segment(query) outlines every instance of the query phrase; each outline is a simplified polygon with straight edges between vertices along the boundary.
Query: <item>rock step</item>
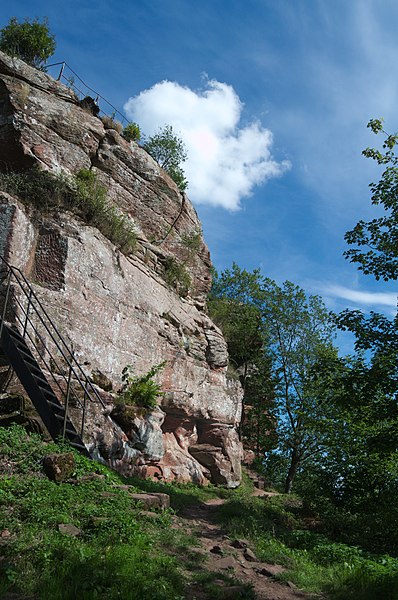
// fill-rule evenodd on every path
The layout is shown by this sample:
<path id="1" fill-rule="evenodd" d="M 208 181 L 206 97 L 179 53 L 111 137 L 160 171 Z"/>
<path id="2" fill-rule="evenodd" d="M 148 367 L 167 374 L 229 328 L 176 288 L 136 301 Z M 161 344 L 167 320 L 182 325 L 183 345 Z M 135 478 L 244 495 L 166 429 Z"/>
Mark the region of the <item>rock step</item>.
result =
<path id="1" fill-rule="evenodd" d="M 153 492 L 148 493 L 146 492 L 134 492 L 135 488 L 133 486 L 125 485 L 115 485 L 110 489 L 120 489 L 128 492 L 131 498 L 135 501 L 142 503 L 144 510 L 157 509 L 165 510 L 170 507 L 170 497 L 167 493 Z M 103 492 L 102 495 L 106 497 L 110 497 L 113 495 L 111 490 L 107 492 Z"/>
<path id="2" fill-rule="evenodd" d="M 259 489 L 264 490 L 266 481 L 264 477 L 253 471 L 249 469 L 247 469 L 247 474 L 249 478 L 252 482 L 254 486 L 255 487 Z"/>

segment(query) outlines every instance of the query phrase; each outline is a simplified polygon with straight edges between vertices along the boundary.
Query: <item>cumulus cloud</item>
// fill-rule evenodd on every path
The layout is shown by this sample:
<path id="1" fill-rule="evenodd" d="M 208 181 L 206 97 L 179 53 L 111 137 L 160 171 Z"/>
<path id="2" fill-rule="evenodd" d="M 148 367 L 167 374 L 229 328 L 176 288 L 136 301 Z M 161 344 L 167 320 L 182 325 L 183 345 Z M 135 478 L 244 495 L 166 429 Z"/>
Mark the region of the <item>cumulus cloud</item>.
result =
<path id="1" fill-rule="evenodd" d="M 330 285 L 324 288 L 324 293 L 336 298 L 347 300 L 365 306 L 378 306 L 397 307 L 397 293 L 393 292 L 371 292 L 355 290 L 342 286 L 336 285 Z"/>
<path id="2" fill-rule="evenodd" d="M 291 166 L 288 161 L 278 162 L 272 157 L 271 150 L 273 139 L 271 131 L 263 127 L 260 122 L 255 122 L 243 127 L 239 126 L 243 109 L 243 105 L 232 86 L 213 80 L 207 80 L 205 88 L 199 92 L 170 81 L 160 82 L 127 101 L 124 108 L 128 117 L 140 124 L 141 130 L 149 136 L 165 125 L 171 125 L 184 141 L 189 156 L 183 167 L 189 183 L 188 193 L 191 199 L 198 204 L 208 204 L 232 210 L 239 209 L 241 200 L 251 194 L 254 187 L 262 184 L 270 178 L 279 176 Z"/>

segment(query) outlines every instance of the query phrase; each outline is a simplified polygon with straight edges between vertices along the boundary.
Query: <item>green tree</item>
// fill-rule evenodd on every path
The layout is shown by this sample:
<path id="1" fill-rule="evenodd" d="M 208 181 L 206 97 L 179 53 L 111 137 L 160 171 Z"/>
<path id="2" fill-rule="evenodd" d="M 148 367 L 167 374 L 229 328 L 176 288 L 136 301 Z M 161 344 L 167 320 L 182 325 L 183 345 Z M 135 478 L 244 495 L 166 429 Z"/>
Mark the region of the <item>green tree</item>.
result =
<path id="1" fill-rule="evenodd" d="M 313 421 L 322 418 L 322 407 L 314 385 L 310 385 L 310 373 L 313 366 L 325 352 L 335 352 L 331 341 L 333 328 L 327 311 L 319 297 L 306 295 L 303 290 L 288 281 L 281 288 L 273 281 L 262 276 L 258 269 L 250 273 L 233 264 L 232 269 L 228 269 L 214 279 L 213 286 L 209 301 L 210 312 L 223 331 L 227 341 L 231 358 L 240 376 L 244 389 L 244 401 L 245 407 L 242 434 L 259 453 L 275 445 L 275 436 L 268 434 L 276 427 L 278 446 L 274 452 L 268 455 L 268 464 L 283 464 L 285 470 L 285 491 L 290 492 L 298 469 L 311 457 L 321 450 L 321 440 Z M 262 430 L 262 440 L 255 435 Z M 265 429 L 267 423 L 271 430 Z"/>
<path id="2" fill-rule="evenodd" d="M 264 337 L 267 348 L 272 358 L 273 370 L 278 382 L 276 389 L 277 415 L 278 419 L 277 432 L 279 443 L 276 453 L 285 458 L 288 466 L 284 484 L 285 493 L 290 493 L 297 473 L 303 464 L 323 449 L 323 439 L 317 423 L 323 419 L 324 409 L 319 389 L 312 384 L 311 371 L 323 355 L 336 353 L 332 343 L 333 329 L 328 312 L 319 296 L 307 296 L 303 289 L 287 281 L 281 287 L 268 278 L 263 283 L 264 301 L 262 315 L 264 326 Z"/>
<path id="3" fill-rule="evenodd" d="M 257 463 L 261 467 L 266 453 L 274 449 L 277 443 L 276 428 L 276 423 L 274 414 L 275 410 L 275 388 L 276 382 L 272 375 L 272 365 L 270 360 L 267 356 L 263 358 L 257 357 L 246 377 L 246 381 L 244 391 L 244 397 L 245 409 L 243 413 L 242 436 L 243 445 L 254 452 Z"/>
<path id="4" fill-rule="evenodd" d="M 7 25 L 0 30 L 0 50 L 11 56 L 20 58 L 32 66 L 38 68 L 42 68 L 50 56 L 54 54 L 56 45 L 54 36 L 49 31 L 48 22 L 45 18 L 41 23 L 37 18 L 33 20 L 26 19 L 22 22 L 18 22 L 16 18 L 12 17 Z"/>
<path id="5" fill-rule="evenodd" d="M 234 262 L 231 269 L 227 269 L 219 275 L 215 273 L 213 277 L 212 286 L 208 301 L 208 308 L 212 317 L 222 330 L 228 345 L 229 356 L 235 370 L 240 370 L 244 385 L 251 363 L 255 362 L 258 357 L 262 355 L 263 342 L 262 333 L 261 302 L 261 274 L 259 270 L 255 270 L 251 273 L 238 267 Z"/>
<path id="6" fill-rule="evenodd" d="M 398 515 L 395 509 L 398 488 L 398 316 L 392 319 L 375 312 L 365 315 L 360 311 L 346 310 L 333 318 L 340 329 L 352 331 L 356 336 L 354 357 L 319 363 L 313 374 L 319 388 L 328 399 L 329 433 L 322 461 L 312 465 L 318 493 L 326 495 L 339 510 L 335 525 L 339 522 L 351 536 L 366 538 L 369 547 L 398 551 Z M 379 182 L 370 184 L 372 204 L 384 209 L 384 214 L 368 222 L 360 221 L 344 238 L 353 247 L 345 252 L 345 256 L 366 274 L 371 274 L 378 280 L 396 280 L 398 276 L 398 158 L 393 154 L 398 134 L 388 135 L 383 130 L 382 119 L 370 120 L 368 125 L 376 135 L 382 132 L 386 135 L 381 149 L 368 148 L 362 153 L 385 167 Z"/>
<path id="7" fill-rule="evenodd" d="M 235 377 L 239 377 L 244 392 L 242 420 L 240 430 L 242 441 L 247 449 L 253 450 L 258 459 L 262 459 L 265 451 L 275 446 L 275 421 L 273 417 L 274 397 L 274 382 L 272 378 L 270 361 L 264 354 L 261 308 L 262 300 L 262 278 L 259 270 L 255 270 L 251 273 L 233 264 L 231 269 L 227 269 L 219 275 L 214 273 L 212 287 L 208 300 L 208 308 L 213 319 L 222 330 L 228 346 L 230 363 L 229 370 Z"/>
<path id="8" fill-rule="evenodd" d="M 188 185 L 184 172 L 181 167 L 181 163 L 185 162 L 187 155 L 185 144 L 175 133 L 172 126 L 166 125 L 144 142 L 143 147 L 159 164 L 170 176 L 175 182 L 181 191 L 185 191 Z"/>
<path id="9" fill-rule="evenodd" d="M 138 124 L 134 122 L 131 122 L 123 128 L 122 135 L 128 142 L 134 141 L 138 142 L 140 140 L 141 134 L 140 129 Z"/>
<path id="10" fill-rule="evenodd" d="M 398 407 L 395 393 L 397 377 L 397 352 L 384 356 L 377 351 L 370 359 L 361 354 L 343 358 L 327 356 L 317 363 L 313 371 L 313 382 L 319 391 L 320 400 L 323 404 L 323 420 L 313 424 L 319 427 L 325 445 L 322 455 L 310 463 L 298 483 L 300 492 L 308 504 L 316 508 L 321 506 L 325 522 L 329 519 L 329 528 L 348 542 L 364 544 L 373 550 L 398 551 L 398 508 L 396 502 L 398 490 Z M 325 510 L 325 500 L 332 507 Z"/>
<path id="11" fill-rule="evenodd" d="M 362 220 L 358 222 L 354 228 L 346 233 L 345 238 L 348 244 L 358 246 L 355 248 L 351 248 L 344 253 L 346 258 L 353 262 L 358 264 L 358 268 L 366 274 L 371 274 L 377 279 L 396 280 L 398 276 L 398 158 L 393 151 L 398 139 L 398 133 L 388 135 L 382 128 L 382 120 L 376 119 L 369 122 L 368 126 L 376 134 L 382 132 L 386 135 L 381 151 L 373 148 L 368 148 L 363 151 L 363 155 L 374 160 L 381 165 L 387 165 L 378 183 L 371 183 L 370 188 L 372 193 L 371 200 L 372 204 L 381 207 L 385 212 L 383 216 L 377 217 L 368 222 Z"/>
<path id="12" fill-rule="evenodd" d="M 372 159 L 381 165 L 387 165 L 379 182 L 369 184 L 372 192 L 371 203 L 383 208 L 385 212 L 383 216 L 377 217 L 368 222 L 361 220 L 345 237 L 348 244 L 357 246 L 346 251 L 345 256 L 366 274 L 371 274 L 378 280 L 396 280 L 398 276 L 398 158 L 393 151 L 398 139 L 398 134 L 388 134 L 384 131 L 381 119 L 373 119 L 367 125 L 376 134 L 383 133 L 385 137 L 381 151 L 371 147 L 363 151 L 364 156 Z M 391 320 L 384 315 L 372 312 L 367 317 L 359 311 L 346 310 L 335 316 L 335 320 L 340 329 L 352 331 L 356 337 L 355 347 L 358 352 L 367 351 L 370 358 L 367 376 L 373 380 L 375 376 L 374 362 L 378 365 L 377 372 L 384 386 L 388 385 L 388 393 L 398 396 L 397 381 L 397 373 L 391 367 L 391 360 L 393 365 L 398 352 L 398 315 Z"/>

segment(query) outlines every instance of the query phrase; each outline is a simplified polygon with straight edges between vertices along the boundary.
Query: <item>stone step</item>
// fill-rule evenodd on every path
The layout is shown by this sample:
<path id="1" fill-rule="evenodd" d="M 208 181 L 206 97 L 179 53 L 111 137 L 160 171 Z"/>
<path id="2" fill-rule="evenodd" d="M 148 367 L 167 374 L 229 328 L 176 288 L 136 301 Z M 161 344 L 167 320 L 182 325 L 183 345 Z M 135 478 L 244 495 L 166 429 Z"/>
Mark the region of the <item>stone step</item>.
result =
<path id="1" fill-rule="evenodd" d="M 142 503 L 144 510 L 154 509 L 159 509 L 164 510 L 170 507 L 170 497 L 167 493 L 152 492 L 148 493 L 144 492 L 134 492 L 134 487 L 127 485 L 115 485 L 110 489 L 120 489 L 129 493 L 130 497 L 135 501 Z M 111 491 L 102 492 L 101 496 L 107 497 L 111 497 L 115 495 L 115 493 Z"/>

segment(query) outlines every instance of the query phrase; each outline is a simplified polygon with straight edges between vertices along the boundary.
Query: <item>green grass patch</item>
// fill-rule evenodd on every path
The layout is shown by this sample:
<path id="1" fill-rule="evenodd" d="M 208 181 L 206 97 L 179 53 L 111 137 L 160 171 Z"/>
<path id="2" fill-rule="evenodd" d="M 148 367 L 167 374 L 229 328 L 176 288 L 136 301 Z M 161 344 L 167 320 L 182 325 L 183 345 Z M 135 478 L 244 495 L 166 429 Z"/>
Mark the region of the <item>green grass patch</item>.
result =
<path id="1" fill-rule="evenodd" d="M 278 577 L 330 600 L 398 600 L 398 558 L 372 554 L 360 547 L 330 540 L 327 535 L 308 526 L 308 514 L 298 497 L 284 495 L 267 498 L 250 497 L 254 485 L 246 475 L 241 487 L 234 490 L 178 484 L 165 484 L 131 478 L 126 480 L 113 471 L 74 452 L 76 461 L 75 478 L 96 472 L 104 477 L 59 484 L 44 477 L 41 466 L 42 458 L 50 452 L 71 451 L 67 444 L 46 443 L 36 434 L 28 435 L 22 427 L 15 426 L 8 429 L 0 428 L 0 532 L 7 533 L 0 537 L 0 598 L 7 592 L 47 600 L 117 598 L 167 600 L 183 600 L 188 581 L 210 598 L 222 598 L 224 592 L 221 580 L 225 579 L 225 589 L 237 583 L 228 575 L 206 573 L 203 557 L 194 550 L 197 542 L 184 528 L 172 528 L 173 515 L 190 506 L 218 497 L 224 498 L 227 502 L 218 509 L 219 520 L 230 538 L 248 538 L 260 561 L 283 565 L 287 570 Z M 127 491 L 114 486 L 126 482 L 138 490 L 169 493 L 172 509 L 156 515 L 144 515 Z M 59 524 L 72 524 L 81 530 L 78 537 L 70 537 L 59 531 Z M 252 589 L 243 586 L 239 592 L 242 598 L 253 599 Z"/>
<path id="2" fill-rule="evenodd" d="M 232 598 L 231 593 L 228 594 L 228 588 L 232 586 L 240 589 L 234 593 L 234 598 L 244 600 L 256 600 L 256 596 L 250 584 L 243 585 L 231 575 L 221 573 L 203 572 L 197 574 L 194 579 L 202 588 L 212 600 L 223 600 L 226 598 Z"/>
<path id="3" fill-rule="evenodd" d="M 185 297 L 188 295 L 191 285 L 191 278 L 185 265 L 174 257 L 169 256 L 164 259 L 164 279 L 169 286 L 176 290 L 181 297 Z"/>
<path id="4" fill-rule="evenodd" d="M 181 556 L 186 556 L 195 542 L 186 532 L 171 528 L 172 511 L 161 513 L 154 517 L 145 516 L 126 490 L 117 488 L 114 484 L 122 482 L 122 478 L 110 470 L 75 453 L 76 477 L 96 472 L 106 476 L 92 480 L 84 479 L 75 483 L 55 483 L 44 476 L 41 469 L 42 458 L 50 452 L 72 451 L 66 444 L 44 443 L 38 435 L 28 435 L 19 425 L 8 429 L 0 429 L 0 459 L 10 472 L 0 477 L 0 532 L 7 532 L 0 547 L 2 558 L 0 562 L 0 598 L 7 592 L 51 600 L 56 599 L 128 598 L 140 600 L 147 598 L 158 600 L 182 600 L 185 582 L 181 567 Z M 79 537 L 70 537 L 59 531 L 59 524 L 71 524 L 80 529 Z"/>
<path id="5" fill-rule="evenodd" d="M 135 229 L 130 219 L 108 200 L 106 188 L 98 180 L 94 172 L 88 169 L 82 169 L 74 176 L 58 174 L 33 168 L 22 172 L 16 172 L 0 173 L 0 190 L 4 191 L 17 196 L 26 204 L 34 207 L 41 212 L 53 209 L 61 209 L 70 211 L 81 218 L 88 224 L 95 227 L 124 253 L 128 254 L 134 251 L 137 239 Z"/>
<path id="6" fill-rule="evenodd" d="M 278 577 L 283 581 L 293 581 L 298 587 L 334 600 L 398 600 L 398 558 L 382 555 L 372 555 L 359 547 L 333 541 L 323 534 L 306 528 L 305 515 L 299 498 L 282 495 L 265 499 L 245 496 L 230 499 L 220 510 L 219 515 L 221 522 L 231 537 L 243 537 L 251 540 L 260 561 L 282 565 L 288 570 Z"/>

